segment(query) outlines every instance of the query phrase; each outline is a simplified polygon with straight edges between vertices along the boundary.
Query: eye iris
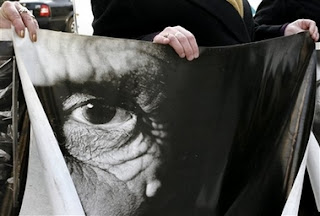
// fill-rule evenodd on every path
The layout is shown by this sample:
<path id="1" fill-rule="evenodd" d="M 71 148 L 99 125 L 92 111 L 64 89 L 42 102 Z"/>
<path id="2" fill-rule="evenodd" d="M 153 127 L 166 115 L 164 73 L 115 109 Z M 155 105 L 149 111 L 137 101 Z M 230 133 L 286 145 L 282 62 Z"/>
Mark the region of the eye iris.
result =
<path id="1" fill-rule="evenodd" d="M 116 108 L 104 104 L 96 103 L 88 103 L 87 105 L 83 107 L 82 113 L 85 119 L 91 123 L 94 124 L 104 124 L 112 120 L 116 113 Z"/>

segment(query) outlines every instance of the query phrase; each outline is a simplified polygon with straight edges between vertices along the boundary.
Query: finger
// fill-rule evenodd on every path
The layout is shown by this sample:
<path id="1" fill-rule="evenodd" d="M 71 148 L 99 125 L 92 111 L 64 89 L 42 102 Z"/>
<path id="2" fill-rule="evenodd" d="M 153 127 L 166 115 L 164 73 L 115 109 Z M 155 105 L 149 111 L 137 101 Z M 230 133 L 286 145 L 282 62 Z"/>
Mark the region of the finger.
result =
<path id="1" fill-rule="evenodd" d="M 168 38 L 169 33 L 163 34 L 159 33 L 161 34 L 156 35 L 153 40 L 154 43 L 163 44 L 169 44 L 170 40 Z"/>
<path id="2" fill-rule="evenodd" d="M 301 27 L 305 30 L 310 30 L 311 28 L 313 31 L 316 26 L 316 24 L 313 20 L 307 19 L 302 19 L 302 22 Z"/>
<path id="3" fill-rule="evenodd" d="M 169 35 L 170 34 L 174 34 L 175 30 L 174 32 L 174 27 L 169 27 L 171 26 L 167 27 L 164 30 L 154 37 L 153 41 L 154 43 L 165 44 L 169 44 L 170 41 L 168 37 Z"/>
<path id="4" fill-rule="evenodd" d="M 153 40 L 153 43 L 163 44 L 167 44 L 171 46 L 180 57 L 183 58 L 185 57 L 184 50 L 177 38 L 172 35 L 174 34 L 166 33 L 159 33 L 161 34 L 156 35 Z"/>
<path id="5" fill-rule="evenodd" d="M 318 30 L 316 25 L 312 26 L 311 26 L 309 30 L 310 36 L 311 34 L 312 39 L 316 40 L 317 36 L 317 34 Z"/>
<path id="6" fill-rule="evenodd" d="M 307 24 L 310 31 L 314 33 L 316 30 L 316 26 L 315 22 L 310 22 Z"/>
<path id="7" fill-rule="evenodd" d="M 319 35 L 318 28 L 317 29 L 315 32 L 316 33 L 313 33 L 312 37 L 316 43 L 319 39 Z"/>
<path id="8" fill-rule="evenodd" d="M 182 27 L 181 26 L 169 27 L 171 26 L 164 28 L 164 30 L 154 37 L 153 42 L 156 43 L 165 44 L 169 44 L 176 52 L 181 58 L 187 57 L 188 61 L 198 57 L 199 55 L 199 49 L 194 36 L 193 34 Z"/>
<path id="9" fill-rule="evenodd" d="M 174 36 L 179 42 L 183 49 L 184 54 L 183 54 L 187 59 L 188 60 L 190 61 L 194 59 L 195 57 L 194 58 L 194 53 L 192 48 L 187 37 L 188 36 L 186 36 L 182 33 L 178 31 L 178 32 L 175 33 Z"/>
<path id="10" fill-rule="evenodd" d="M 20 14 L 22 18 L 23 22 L 27 28 L 28 30 L 30 39 L 34 42 L 37 40 L 36 31 L 38 28 L 38 24 L 35 18 L 29 11 L 22 7 L 23 8 L 18 10 L 20 10 Z M 24 12 L 21 12 L 22 11 Z"/>
<path id="11" fill-rule="evenodd" d="M 15 5 L 20 3 L 13 4 L 10 2 L 4 2 L 2 6 L 3 12 L 3 16 L 12 23 L 16 32 L 20 37 L 24 37 L 24 32 L 25 26 L 19 13 Z"/>
<path id="12" fill-rule="evenodd" d="M 11 23 L 4 14 L 3 8 L 0 7 L 0 28 L 11 28 L 12 23 L 11 25 Z"/>
<path id="13" fill-rule="evenodd" d="M 319 37 L 318 30 L 318 28 L 316 24 L 313 20 L 307 19 L 303 19 L 302 22 L 302 28 L 305 30 L 309 30 L 309 32 L 311 36 L 314 41 L 318 41 Z"/>
<path id="14" fill-rule="evenodd" d="M 169 41 L 170 40 L 169 44 L 181 58 L 184 58 L 186 56 L 185 53 L 184 49 L 180 42 L 173 34 L 169 34 L 168 37 Z"/>
<path id="15" fill-rule="evenodd" d="M 189 31 L 180 26 L 178 26 L 180 32 L 182 33 L 186 36 L 193 51 L 194 58 L 198 58 L 199 56 L 199 48 L 195 38 L 193 34 Z"/>

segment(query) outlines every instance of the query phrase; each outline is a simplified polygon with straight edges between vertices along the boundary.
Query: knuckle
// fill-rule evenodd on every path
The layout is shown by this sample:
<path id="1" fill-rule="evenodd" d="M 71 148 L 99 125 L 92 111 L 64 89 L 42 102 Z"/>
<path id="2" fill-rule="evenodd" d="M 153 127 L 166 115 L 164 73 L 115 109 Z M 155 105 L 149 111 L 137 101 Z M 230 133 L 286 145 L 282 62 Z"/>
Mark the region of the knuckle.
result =
<path id="1" fill-rule="evenodd" d="M 15 7 L 20 7 L 22 5 L 17 1 L 15 1 L 14 4 Z"/>
<path id="2" fill-rule="evenodd" d="M 190 41 L 194 41 L 195 39 L 194 35 L 190 33 L 191 34 L 186 35 L 186 38 Z"/>
<path id="3" fill-rule="evenodd" d="M 179 34 L 175 35 L 175 36 L 179 42 L 183 47 L 184 44 L 188 44 L 189 43 L 187 37 L 186 37 L 182 34 Z"/>
<path id="4" fill-rule="evenodd" d="M 168 26 L 164 29 L 164 31 L 173 30 L 171 29 L 174 27 Z"/>
<path id="5" fill-rule="evenodd" d="M 3 2 L 2 6 L 8 6 L 8 5 L 15 4 L 13 2 L 10 2 L 10 1 L 5 1 Z M 16 3 L 16 2 L 15 2 Z"/>
<path id="6" fill-rule="evenodd" d="M 3 7 L 4 11 L 7 11 L 5 9 L 9 8 L 13 6 L 13 3 L 8 1 L 5 1 L 1 6 L 2 9 Z"/>

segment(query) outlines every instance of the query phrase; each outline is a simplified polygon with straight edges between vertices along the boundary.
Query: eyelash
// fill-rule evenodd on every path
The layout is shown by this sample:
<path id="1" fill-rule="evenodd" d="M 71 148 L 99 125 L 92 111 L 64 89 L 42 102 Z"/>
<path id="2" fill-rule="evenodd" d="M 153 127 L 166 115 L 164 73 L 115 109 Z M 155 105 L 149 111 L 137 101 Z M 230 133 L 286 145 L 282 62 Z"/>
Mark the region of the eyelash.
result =
<path id="1" fill-rule="evenodd" d="M 116 106 L 106 104 L 104 100 L 94 99 L 77 104 L 68 110 L 69 115 L 68 116 L 80 122 L 90 125 L 102 125 L 106 126 L 109 125 L 120 124 L 129 120 L 134 115 L 129 111 L 124 109 Z"/>

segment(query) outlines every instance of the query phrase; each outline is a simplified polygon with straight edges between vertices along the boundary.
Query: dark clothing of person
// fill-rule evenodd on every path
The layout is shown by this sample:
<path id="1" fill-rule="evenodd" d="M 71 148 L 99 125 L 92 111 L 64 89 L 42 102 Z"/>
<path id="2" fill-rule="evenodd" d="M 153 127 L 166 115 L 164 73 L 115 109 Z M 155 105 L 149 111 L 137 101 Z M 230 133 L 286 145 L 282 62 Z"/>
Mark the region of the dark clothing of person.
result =
<path id="1" fill-rule="evenodd" d="M 153 37 L 160 32 L 166 27 L 179 25 L 193 33 L 199 46 L 214 46 L 231 45 L 250 42 L 254 40 L 282 36 L 281 25 L 269 27 L 264 26 L 261 28 L 255 24 L 252 15 L 251 8 L 247 0 L 243 0 L 244 12 L 244 17 L 242 18 L 234 7 L 230 3 L 225 0 L 164 0 L 160 1 L 140 0 L 123 1 L 115 0 L 91 0 L 94 19 L 93 23 L 94 35 L 106 36 L 120 38 L 139 39 L 152 41 Z"/>
<path id="2" fill-rule="evenodd" d="M 319 27 L 320 23 L 320 0 L 263 0 L 258 7 L 254 18 L 256 23 L 260 25 L 277 25 L 292 22 L 298 19 L 304 18 L 314 20 Z"/>

